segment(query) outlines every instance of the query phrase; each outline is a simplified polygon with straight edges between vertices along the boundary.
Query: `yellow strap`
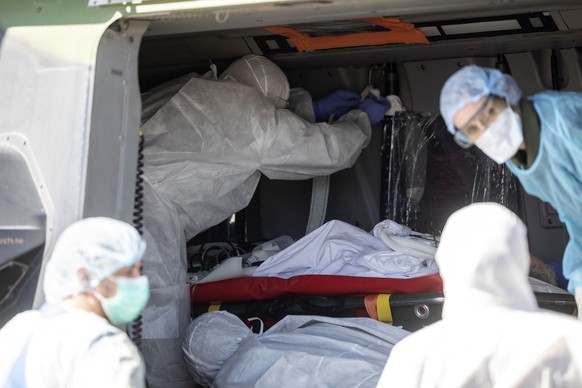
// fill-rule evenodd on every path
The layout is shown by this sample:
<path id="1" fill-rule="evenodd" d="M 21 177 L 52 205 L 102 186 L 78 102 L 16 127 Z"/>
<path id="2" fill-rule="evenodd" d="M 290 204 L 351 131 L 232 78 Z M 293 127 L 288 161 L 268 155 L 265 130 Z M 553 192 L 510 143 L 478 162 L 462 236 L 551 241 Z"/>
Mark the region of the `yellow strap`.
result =
<path id="1" fill-rule="evenodd" d="M 208 310 L 208 312 L 219 311 L 221 306 L 221 304 L 219 303 L 217 304 L 213 304 L 209 305 Z"/>
<path id="2" fill-rule="evenodd" d="M 393 323 L 393 319 L 389 301 L 392 294 L 378 294 L 377 305 L 378 320 L 385 323 L 391 324 Z"/>

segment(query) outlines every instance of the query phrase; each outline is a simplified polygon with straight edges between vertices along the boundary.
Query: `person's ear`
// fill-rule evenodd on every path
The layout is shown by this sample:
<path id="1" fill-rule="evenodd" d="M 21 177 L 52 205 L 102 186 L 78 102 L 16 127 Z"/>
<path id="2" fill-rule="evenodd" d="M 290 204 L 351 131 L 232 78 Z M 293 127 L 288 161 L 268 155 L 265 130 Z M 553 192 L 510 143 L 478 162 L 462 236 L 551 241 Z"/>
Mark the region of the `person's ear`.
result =
<path id="1" fill-rule="evenodd" d="M 83 287 L 85 287 L 89 284 L 90 280 L 90 276 L 88 272 L 85 268 L 79 268 L 77 271 L 77 277 L 80 283 Z"/>

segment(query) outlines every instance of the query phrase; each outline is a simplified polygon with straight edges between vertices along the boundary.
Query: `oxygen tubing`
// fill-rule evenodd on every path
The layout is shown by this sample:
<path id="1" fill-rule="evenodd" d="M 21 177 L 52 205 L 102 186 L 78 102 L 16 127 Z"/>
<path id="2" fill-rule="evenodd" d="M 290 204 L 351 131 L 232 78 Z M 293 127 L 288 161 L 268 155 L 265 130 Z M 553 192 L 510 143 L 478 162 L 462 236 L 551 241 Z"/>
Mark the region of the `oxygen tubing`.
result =
<path id="1" fill-rule="evenodd" d="M 381 241 L 394 251 L 425 259 L 435 259 L 436 247 L 431 246 L 419 241 L 415 240 L 410 237 L 396 236 L 387 228 L 380 232 L 380 237 Z"/>

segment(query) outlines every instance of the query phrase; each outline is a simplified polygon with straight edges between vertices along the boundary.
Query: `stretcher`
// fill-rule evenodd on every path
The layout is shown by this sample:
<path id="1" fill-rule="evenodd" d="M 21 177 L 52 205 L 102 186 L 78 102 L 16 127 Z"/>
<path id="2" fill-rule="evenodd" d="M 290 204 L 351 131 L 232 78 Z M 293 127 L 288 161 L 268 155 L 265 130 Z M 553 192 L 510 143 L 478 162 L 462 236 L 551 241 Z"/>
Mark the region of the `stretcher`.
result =
<path id="1" fill-rule="evenodd" d="M 302 275 L 287 279 L 272 277 L 245 277 L 195 285 L 190 288 L 193 318 L 210 311 L 224 310 L 234 314 L 243 319 L 260 318 L 265 330 L 287 315 L 319 315 L 335 317 L 368 317 L 412 331 L 420 329 L 441 319 L 444 296 L 442 292 L 442 281 L 438 273 L 410 279 L 372 278 L 330 275 Z M 541 308 L 576 316 L 576 302 L 571 294 L 535 293 L 538 304 Z"/>
<path id="2" fill-rule="evenodd" d="M 438 272 L 434 274 L 405 279 L 399 278 L 379 278 L 331 275 L 299 275 L 287 279 L 275 277 L 245 277 L 192 285 L 190 291 L 192 303 L 229 302 L 240 302 L 247 301 L 268 300 L 291 295 L 315 295 L 328 296 L 378 293 L 401 294 L 442 292 L 442 281 Z"/>
<path id="3" fill-rule="evenodd" d="M 498 202 L 517 212 L 517 194 L 515 180 L 509 172 L 477 153 L 468 160 L 457 151 L 441 120 L 429 113 L 401 112 L 386 122 L 387 135 L 384 140 L 383 167 L 381 210 L 382 218 L 392 220 L 415 231 L 439 235 L 448 217 L 459 208 L 476 201 Z M 413 331 L 441 319 L 442 305 L 444 301 L 442 281 L 438 273 L 412 278 L 377 278 L 331 275 L 299 275 L 287 279 L 274 277 L 245 277 L 194 285 L 190 289 L 193 317 L 212 310 L 225 310 L 245 318 L 257 316 L 275 320 L 287 314 L 345 314 L 343 316 L 368 316 Z M 573 315 L 576 306 L 572 295 L 535 293 L 540 307 Z M 482 169 L 491 170 L 496 180 L 475 177 L 475 171 Z M 423 193 L 419 199 L 402 193 Z"/>
<path id="4" fill-rule="evenodd" d="M 438 273 L 413 278 L 378 278 L 332 275 L 299 275 L 287 279 L 275 277 L 245 277 L 200 284 L 191 285 L 190 290 L 193 318 L 209 311 L 226 310 L 244 319 L 259 317 L 267 329 L 285 316 L 291 314 L 309 314 L 340 317 L 370 317 L 388 323 L 404 327 L 409 330 L 418 329 L 440 319 L 442 306 L 442 281 Z"/>

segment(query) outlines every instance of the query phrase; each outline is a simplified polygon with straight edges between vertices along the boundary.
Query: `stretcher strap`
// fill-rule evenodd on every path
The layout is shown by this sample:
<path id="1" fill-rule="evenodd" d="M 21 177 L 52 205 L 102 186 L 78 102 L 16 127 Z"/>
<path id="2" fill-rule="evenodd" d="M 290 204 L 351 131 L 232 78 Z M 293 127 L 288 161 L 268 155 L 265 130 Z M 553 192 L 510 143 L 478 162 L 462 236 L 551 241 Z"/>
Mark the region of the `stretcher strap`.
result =
<path id="1" fill-rule="evenodd" d="M 219 303 L 215 304 L 210 304 L 208 308 L 208 312 L 219 311 L 221 306 L 221 304 Z"/>
<path id="2" fill-rule="evenodd" d="M 377 305 L 378 320 L 385 323 L 392 324 L 393 320 L 392 314 L 390 306 L 390 300 L 391 294 L 378 294 Z"/>
<path id="3" fill-rule="evenodd" d="M 313 177 L 310 211 L 308 222 L 306 229 L 306 235 L 323 225 L 326 213 L 329 191 L 329 185 L 330 177 L 328 176 Z"/>

